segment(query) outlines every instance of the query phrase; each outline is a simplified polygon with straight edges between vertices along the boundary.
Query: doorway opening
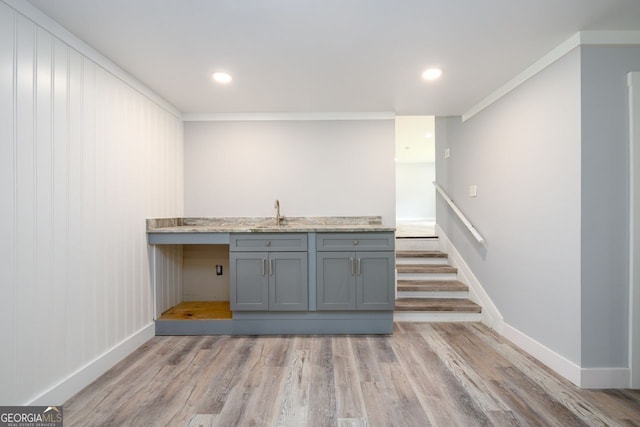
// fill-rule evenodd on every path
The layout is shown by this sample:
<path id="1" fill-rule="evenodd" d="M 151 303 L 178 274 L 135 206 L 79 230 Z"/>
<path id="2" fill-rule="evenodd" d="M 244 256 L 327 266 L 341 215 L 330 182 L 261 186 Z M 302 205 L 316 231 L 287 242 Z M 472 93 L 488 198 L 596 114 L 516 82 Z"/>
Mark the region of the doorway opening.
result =
<path id="1" fill-rule="evenodd" d="M 396 159 L 396 237 L 435 237 L 436 207 L 436 198 L 435 189 L 432 183 L 435 179 L 435 116 L 396 116 L 395 123 Z"/>

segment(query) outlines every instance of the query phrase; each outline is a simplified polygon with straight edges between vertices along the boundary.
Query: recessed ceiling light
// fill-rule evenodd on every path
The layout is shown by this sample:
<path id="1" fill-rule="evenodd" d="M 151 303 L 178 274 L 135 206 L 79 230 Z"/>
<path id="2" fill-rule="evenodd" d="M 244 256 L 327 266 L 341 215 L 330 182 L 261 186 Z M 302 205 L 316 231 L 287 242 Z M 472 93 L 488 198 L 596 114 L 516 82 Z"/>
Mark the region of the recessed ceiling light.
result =
<path id="1" fill-rule="evenodd" d="M 442 73 L 442 69 L 438 68 L 432 68 L 425 70 L 422 74 L 422 78 L 425 80 L 435 80 L 441 77 Z"/>
<path id="2" fill-rule="evenodd" d="M 232 77 L 228 74 L 223 72 L 214 72 L 212 76 L 215 81 L 222 84 L 226 84 L 231 82 L 232 81 Z"/>
<path id="3" fill-rule="evenodd" d="M 428 132 L 425 134 L 425 138 L 427 138 L 427 139 L 432 137 L 434 135 L 430 132 Z"/>

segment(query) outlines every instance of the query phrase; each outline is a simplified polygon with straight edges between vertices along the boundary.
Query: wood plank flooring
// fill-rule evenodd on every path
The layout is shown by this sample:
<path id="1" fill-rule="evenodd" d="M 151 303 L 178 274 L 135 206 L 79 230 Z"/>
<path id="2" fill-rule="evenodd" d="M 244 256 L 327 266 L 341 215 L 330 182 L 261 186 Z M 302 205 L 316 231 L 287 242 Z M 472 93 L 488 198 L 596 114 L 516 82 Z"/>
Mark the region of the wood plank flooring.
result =
<path id="1" fill-rule="evenodd" d="M 549 370 L 480 323 L 396 323 L 392 336 L 241 336 L 155 337 L 78 394 L 64 404 L 65 426 L 386 426 L 601 426 L 640 426 L 640 390 L 580 390 Z"/>

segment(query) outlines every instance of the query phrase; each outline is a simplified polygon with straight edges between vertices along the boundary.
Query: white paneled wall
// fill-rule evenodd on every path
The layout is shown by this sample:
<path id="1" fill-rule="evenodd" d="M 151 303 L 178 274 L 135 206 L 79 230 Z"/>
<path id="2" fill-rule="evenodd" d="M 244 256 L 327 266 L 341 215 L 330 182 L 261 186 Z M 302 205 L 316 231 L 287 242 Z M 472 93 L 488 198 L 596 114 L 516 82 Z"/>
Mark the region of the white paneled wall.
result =
<path id="1" fill-rule="evenodd" d="M 23 404 L 34 401 L 150 325 L 154 316 L 154 300 L 151 279 L 150 256 L 145 233 L 145 218 L 182 216 L 182 187 L 182 120 L 162 107 L 22 15 L 0 1 L 0 300 L 0 342 L 0 405 Z M 172 266 L 159 268 L 179 268 L 178 253 L 167 258 Z"/>
<path id="2" fill-rule="evenodd" d="M 154 253 L 155 260 L 154 261 L 155 274 L 156 306 L 154 318 L 158 318 L 165 311 L 183 301 L 182 271 L 183 249 L 183 245 L 155 245 L 152 249 Z"/>

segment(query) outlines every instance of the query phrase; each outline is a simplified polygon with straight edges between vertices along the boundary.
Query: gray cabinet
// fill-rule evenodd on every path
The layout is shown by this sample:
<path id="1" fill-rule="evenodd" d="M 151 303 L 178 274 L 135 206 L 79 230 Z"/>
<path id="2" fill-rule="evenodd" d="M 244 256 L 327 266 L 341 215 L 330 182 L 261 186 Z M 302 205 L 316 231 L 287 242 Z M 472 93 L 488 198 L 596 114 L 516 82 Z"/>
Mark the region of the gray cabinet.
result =
<path id="1" fill-rule="evenodd" d="M 395 303 L 395 261 L 393 233 L 319 233 L 317 239 L 317 283 L 316 292 L 318 310 L 393 310 Z"/>
<path id="2" fill-rule="evenodd" d="M 243 234 L 232 235 L 230 239 L 230 302 L 232 311 L 306 311 L 308 307 L 308 270 L 307 235 L 290 233 L 266 234 L 257 235 Z"/>

